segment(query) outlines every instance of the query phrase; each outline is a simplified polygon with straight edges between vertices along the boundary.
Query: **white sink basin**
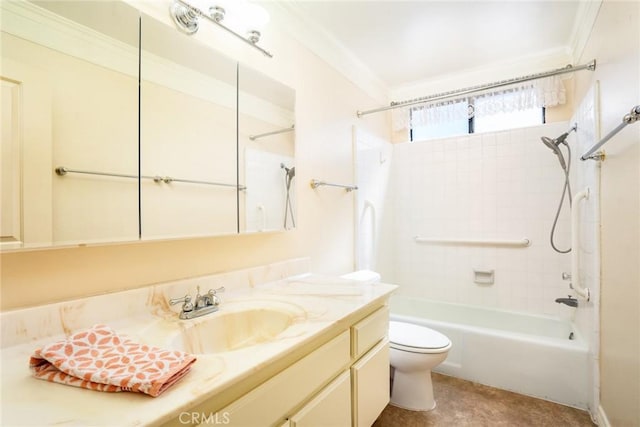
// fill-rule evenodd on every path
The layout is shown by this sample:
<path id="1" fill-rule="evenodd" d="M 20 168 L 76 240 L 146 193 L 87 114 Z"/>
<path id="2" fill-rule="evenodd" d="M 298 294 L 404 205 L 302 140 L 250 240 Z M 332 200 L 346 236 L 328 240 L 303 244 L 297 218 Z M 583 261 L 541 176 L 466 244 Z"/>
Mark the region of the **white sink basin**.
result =
<path id="1" fill-rule="evenodd" d="M 166 328 L 166 323 L 163 331 L 158 329 L 152 333 L 144 333 L 148 338 L 157 337 L 162 347 L 180 350 L 195 354 L 207 354 L 231 351 L 270 341 L 288 336 L 282 333 L 295 323 L 306 320 L 306 312 L 296 305 L 287 303 L 270 301 L 249 301 L 240 303 L 231 303 L 227 305 L 222 305 L 219 311 L 194 319 L 181 321 L 174 328 Z"/>

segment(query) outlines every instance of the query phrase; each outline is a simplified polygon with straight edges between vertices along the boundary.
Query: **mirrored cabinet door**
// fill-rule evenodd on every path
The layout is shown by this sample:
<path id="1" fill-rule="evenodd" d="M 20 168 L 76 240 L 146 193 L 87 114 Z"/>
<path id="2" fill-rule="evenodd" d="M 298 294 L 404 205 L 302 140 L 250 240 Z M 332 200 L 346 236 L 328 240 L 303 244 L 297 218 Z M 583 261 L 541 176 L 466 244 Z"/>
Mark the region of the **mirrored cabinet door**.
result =
<path id="1" fill-rule="evenodd" d="M 1 42 L 2 122 L 2 213 L 1 248 L 8 249 L 105 242 L 137 240 L 139 233 L 138 210 L 138 53 L 139 15 L 137 10 L 119 1 L 74 2 L 49 0 L 32 2 L 2 2 Z"/>
<path id="2" fill-rule="evenodd" d="M 238 122 L 239 170 L 240 182 L 244 189 L 239 192 L 240 232 L 253 232 L 280 231 L 294 228 L 296 224 L 295 169 L 295 123 L 294 116 L 296 91 L 250 68 L 240 65 L 239 69 Z"/>
<path id="3" fill-rule="evenodd" d="M 238 203 L 236 114 L 237 98 L 237 64 L 174 28 L 143 15 L 141 19 L 141 138 L 140 142 L 141 162 L 141 201 L 142 239 L 155 239 L 221 235 L 238 233 Z"/>

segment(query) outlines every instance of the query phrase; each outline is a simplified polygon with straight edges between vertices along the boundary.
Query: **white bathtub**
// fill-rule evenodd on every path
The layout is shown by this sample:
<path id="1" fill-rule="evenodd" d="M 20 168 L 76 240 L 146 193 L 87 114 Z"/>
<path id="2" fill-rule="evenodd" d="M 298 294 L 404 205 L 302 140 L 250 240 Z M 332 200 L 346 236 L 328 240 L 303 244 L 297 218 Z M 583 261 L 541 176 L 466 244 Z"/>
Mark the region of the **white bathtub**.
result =
<path id="1" fill-rule="evenodd" d="M 399 320 L 426 326 L 447 335 L 453 344 L 446 361 L 434 370 L 437 372 L 583 409 L 587 409 L 588 395 L 588 346 L 569 321 L 560 319 L 456 304 L 452 304 L 402 296 L 392 296 L 390 304 L 392 320 Z"/>

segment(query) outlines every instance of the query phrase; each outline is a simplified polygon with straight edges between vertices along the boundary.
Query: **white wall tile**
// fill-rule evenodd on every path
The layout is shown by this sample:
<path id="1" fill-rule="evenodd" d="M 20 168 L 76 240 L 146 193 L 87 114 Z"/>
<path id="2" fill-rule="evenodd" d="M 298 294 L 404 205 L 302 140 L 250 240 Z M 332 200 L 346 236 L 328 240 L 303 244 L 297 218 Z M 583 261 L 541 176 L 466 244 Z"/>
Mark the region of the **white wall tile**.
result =
<path id="1" fill-rule="evenodd" d="M 395 276 L 389 280 L 401 285 L 402 293 L 447 301 L 513 310 L 522 310 L 536 314 L 560 313 L 553 299 L 566 295 L 567 283 L 560 280 L 561 271 L 570 271 L 569 257 L 557 254 L 549 246 L 548 237 L 562 189 L 564 177 L 556 157 L 539 139 L 543 136 L 555 137 L 568 129 L 568 123 L 555 123 L 531 128 L 394 146 L 393 174 L 397 179 L 389 191 L 397 195 L 394 201 L 394 241 L 385 243 L 395 248 Z M 418 234 L 427 237 L 461 239 L 515 239 L 528 238 L 534 243 L 528 248 L 465 247 L 460 246 L 417 244 L 410 237 Z M 480 286 L 473 282 L 473 268 L 495 269 L 496 279 L 494 286 Z M 564 243 L 569 231 L 568 215 L 564 215 L 558 225 L 558 241 Z"/>

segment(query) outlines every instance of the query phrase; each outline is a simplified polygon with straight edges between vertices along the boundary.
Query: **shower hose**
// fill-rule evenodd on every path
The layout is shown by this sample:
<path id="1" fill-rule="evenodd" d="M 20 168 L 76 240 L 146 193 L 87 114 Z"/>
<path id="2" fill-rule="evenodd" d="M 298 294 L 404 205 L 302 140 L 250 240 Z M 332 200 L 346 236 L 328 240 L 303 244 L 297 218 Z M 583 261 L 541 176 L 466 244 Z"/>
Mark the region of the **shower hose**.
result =
<path id="1" fill-rule="evenodd" d="M 555 232 L 564 201 L 564 200 L 568 192 L 568 203 L 571 210 L 572 199 L 571 188 L 570 186 L 569 175 L 571 164 L 571 150 L 568 144 L 564 144 L 568 150 L 567 167 L 563 169 L 565 176 L 565 182 L 563 188 L 562 194 L 556 213 L 554 220 L 553 225 L 550 232 L 550 243 L 552 247 L 556 252 L 561 253 L 567 253 L 571 252 L 571 247 L 565 250 L 558 249 L 554 241 Z"/>

